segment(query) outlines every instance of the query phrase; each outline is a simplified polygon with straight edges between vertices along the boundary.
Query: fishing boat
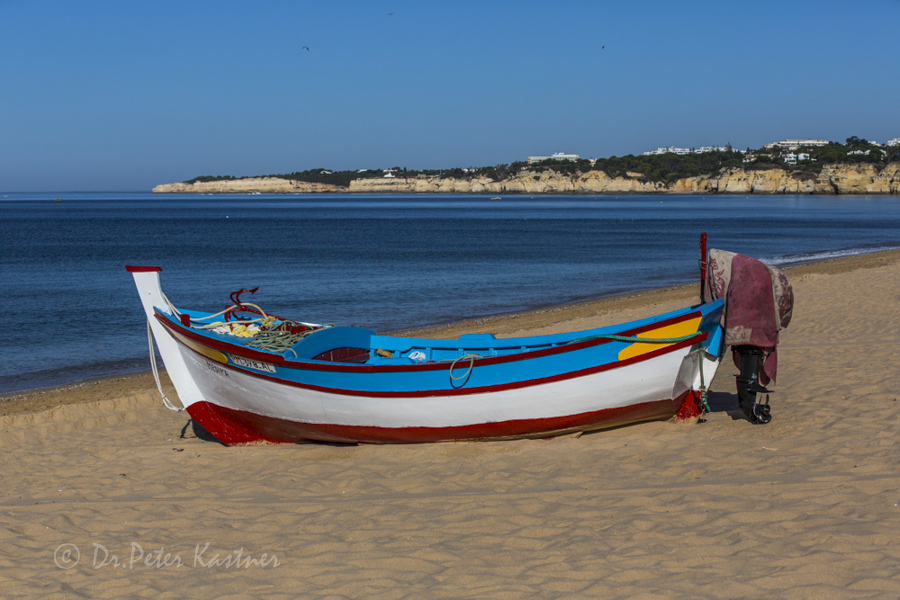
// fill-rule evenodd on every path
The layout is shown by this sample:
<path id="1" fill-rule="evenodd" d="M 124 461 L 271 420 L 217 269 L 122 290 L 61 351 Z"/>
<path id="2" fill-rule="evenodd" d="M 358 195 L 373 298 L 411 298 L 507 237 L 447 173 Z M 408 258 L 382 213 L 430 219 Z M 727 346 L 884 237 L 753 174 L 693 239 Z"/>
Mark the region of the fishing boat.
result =
<path id="1" fill-rule="evenodd" d="M 148 338 L 155 341 L 181 403 L 192 419 L 225 445 L 271 442 L 401 443 L 549 437 L 649 420 L 696 417 L 701 413 L 707 388 L 724 354 L 723 299 L 716 299 L 632 322 L 576 332 L 504 339 L 488 333 L 463 335 L 451 340 L 388 336 L 360 327 L 313 324 L 276 317 L 240 297 L 249 290 L 234 291 L 230 308 L 216 315 L 174 306 L 162 291 L 159 266 L 127 266 L 135 281 L 148 322 Z"/>

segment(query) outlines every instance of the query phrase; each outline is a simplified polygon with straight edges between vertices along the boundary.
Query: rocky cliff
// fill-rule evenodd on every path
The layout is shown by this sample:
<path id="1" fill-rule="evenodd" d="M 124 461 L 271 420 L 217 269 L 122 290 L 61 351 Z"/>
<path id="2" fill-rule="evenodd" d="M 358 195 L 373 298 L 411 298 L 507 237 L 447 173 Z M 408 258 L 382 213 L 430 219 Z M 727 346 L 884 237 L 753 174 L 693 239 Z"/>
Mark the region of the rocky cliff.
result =
<path id="1" fill-rule="evenodd" d="M 186 183 L 174 183 L 157 185 L 153 188 L 152 193 L 172 193 L 183 194 L 187 193 L 208 194 L 247 194 L 256 192 L 265 193 L 305 193 L 346 192 L 346 188 L 332 185 L 302 182 L 274 177 L 256 177 L 242 179 Z"/>
<path id="2" fill-rule="evenodd" d="M 153 193 L 311 193 L 334 192 L 367 193 L 440 193 L 495 194 L 503 193 L 542 194 L 556 193 L 601 194 L 655 193 L 712 194 L 900 194 L 900 163 L 891 163 L 879 171 L 871 164 L 825 166 L 819 174 L 808 172 L 790 172 L 780 169 L 749 171 L 741 169 L 724 170 L 718 174 L 679 179 L 669 184 L 644 180 L 637 172 L 613 178 L 601 171 L 593 171 L 577 176 L 564 175 L 550 171 L 539 173 L 524 171 L 511 178 L 499 181 L 483 178 L 463 179 L 441 178 L 377 178 L 352 180 L 349 188 L 331 185 L 300 182 L 270 177 L 205 182 L 164 184 L 154 187 Z"/>

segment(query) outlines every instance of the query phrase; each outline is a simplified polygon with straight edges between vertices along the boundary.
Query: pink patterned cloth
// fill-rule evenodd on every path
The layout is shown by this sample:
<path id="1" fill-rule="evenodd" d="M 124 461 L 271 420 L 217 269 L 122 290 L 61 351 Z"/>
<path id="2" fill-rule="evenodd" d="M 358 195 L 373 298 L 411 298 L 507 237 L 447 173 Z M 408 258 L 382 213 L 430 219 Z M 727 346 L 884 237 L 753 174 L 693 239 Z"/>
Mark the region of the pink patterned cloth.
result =
<path id="1" fill-rule="evenodd" d="M 705 296 L 707 301 L 723 298 L 725 302 L 724 320 L 725 344 L 733 346 L 748 345 L 760 347 L 765 353 L 763 368 L 760 373 L 760 383 L 765 386 L 769 380 L 774 382 L 777 369 L 777 358 L 776 347 L 779 341 L 779 331 L 787 326 L 791 319 L 793 307 L 793 293 L 791 285 L 783 271 L 741 254 L 712 249 L 709 252 Z"/>

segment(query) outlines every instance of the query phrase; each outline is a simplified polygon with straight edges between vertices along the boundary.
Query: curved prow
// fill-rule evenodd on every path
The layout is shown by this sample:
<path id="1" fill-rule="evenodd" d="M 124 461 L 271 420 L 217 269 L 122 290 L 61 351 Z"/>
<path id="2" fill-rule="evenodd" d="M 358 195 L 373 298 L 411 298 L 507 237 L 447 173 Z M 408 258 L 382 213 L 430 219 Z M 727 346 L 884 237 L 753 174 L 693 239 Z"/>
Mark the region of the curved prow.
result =
<path id="1" fill-rule="evenodd" d="M 189 373 L 177 343 L 153 315 L 156 309 L 174 316 L 174 311 L 162 291 L 159 274 L 162 268 L 150 266 L 133 266 L 129 265 L 125 268 L 133 277 L 151 330 L 164 365 L 182 404 L 186 408 L 195 402 L 205 400 Z"/>
<path id="2" fill-rule="evenodd" d="M 138 266 L 126 265 L 126 270 L 132 274 L 145 312 L 148 318 L 152 316 L 154 311 L 154 307 L 159 307 L 159 309 L 171 314 L 161 288 L 159 277 L 161 271 L 161 267 L 145 266 Z"/>

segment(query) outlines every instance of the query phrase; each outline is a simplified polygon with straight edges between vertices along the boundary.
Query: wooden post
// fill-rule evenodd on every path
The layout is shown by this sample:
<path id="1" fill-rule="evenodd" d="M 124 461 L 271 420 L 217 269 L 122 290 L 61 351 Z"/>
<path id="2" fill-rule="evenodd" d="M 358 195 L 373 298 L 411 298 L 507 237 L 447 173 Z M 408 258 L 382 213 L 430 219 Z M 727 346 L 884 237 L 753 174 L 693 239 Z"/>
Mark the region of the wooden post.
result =
<path id="1" fill-rule="evenodd" d="M 702 231 L 700 239 L 700 247 L 701 251 L 699 264 L 700 268 L 700 275 L 701 281 L 700 296 L 701 304 L 706 302 L 705 295 L 705 289 L 707 273 L 707 233 Z"/>

